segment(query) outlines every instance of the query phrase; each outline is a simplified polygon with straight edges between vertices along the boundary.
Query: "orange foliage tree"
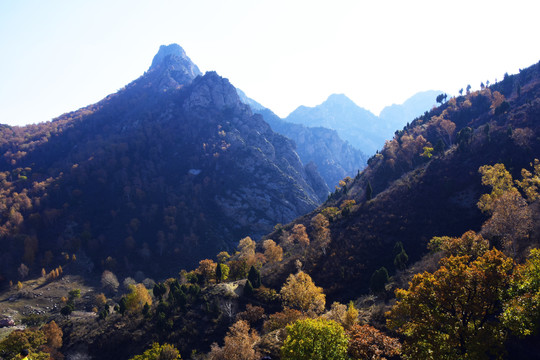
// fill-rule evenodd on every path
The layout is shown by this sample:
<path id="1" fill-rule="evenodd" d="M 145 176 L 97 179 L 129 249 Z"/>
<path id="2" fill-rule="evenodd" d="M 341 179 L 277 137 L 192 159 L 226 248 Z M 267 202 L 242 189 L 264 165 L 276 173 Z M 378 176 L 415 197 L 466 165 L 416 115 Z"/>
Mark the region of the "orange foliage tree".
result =
<path id="1" fill-rule="evenodd" d="M 281 261 L 283 257 L 283 249 L 272 240 L 268 239 L 263 242 L 263 247 L 265 250 L 264 255 L 267 261 L 271 263 L 275 263 Z"/>
<path id="2" fill-rule="evenodd" d="M 224 340 L 224 347 L 219 347 L 215 342 L 211 347 L 211 351 L 208 357 L 212 360 L 258 360 L 260 357 L 259 352 L 255 350 L 254 345 L 258 342 L 260 338 L 256 331 L 251 329 L 248 323 L 243 320 L 239 320 L 231 326 Z"/>
<path id="3" fill-rule="evenodd" d="M 369 325 L 355 325 L 346 332 L 349 340 L 348 347 L 348 352 L 352 359 L 358 359 L 385 360 L 387 356 L 390 357 L 399 355 L 401 351 L 401 345 L 397 339 L 388 336 L 373 327 Z"/>

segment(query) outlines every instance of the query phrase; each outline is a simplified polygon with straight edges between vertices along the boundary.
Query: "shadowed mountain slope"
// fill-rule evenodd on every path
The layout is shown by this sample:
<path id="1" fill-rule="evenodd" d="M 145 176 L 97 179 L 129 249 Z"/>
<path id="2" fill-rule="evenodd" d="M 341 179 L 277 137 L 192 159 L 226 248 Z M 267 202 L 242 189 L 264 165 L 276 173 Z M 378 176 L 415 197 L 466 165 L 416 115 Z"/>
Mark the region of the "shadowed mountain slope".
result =
<path id="1" fill-rule="evenodd" d="M 272 131 L 269 125 L 240 100 L 233 85 L 212 71 L 203 76 L 178 45 L 161 46 L 148 72 L 118 92 L 93 105 L 61 116 L 51 122 L 21 127 L 2 126 L 0 138 L 1 214 L 0 218 L 1 272 L 11 277 L 22 262 L 33 271 L 64 261 L 64 254 L 78 254 L 78 266 L 86 270 L 111 269 L 133 271 L 140 270 L 155 274 L 170 273 L 171 269 L 188 268 L 204 258 L 235 245 L 240 238 L 249 235 L 256 238 L 269 231 L 278 222 L 287 222 L 315 208 L 327 196 L 327 189 L 316 171 L 303 166 L 290 140 Z"/>

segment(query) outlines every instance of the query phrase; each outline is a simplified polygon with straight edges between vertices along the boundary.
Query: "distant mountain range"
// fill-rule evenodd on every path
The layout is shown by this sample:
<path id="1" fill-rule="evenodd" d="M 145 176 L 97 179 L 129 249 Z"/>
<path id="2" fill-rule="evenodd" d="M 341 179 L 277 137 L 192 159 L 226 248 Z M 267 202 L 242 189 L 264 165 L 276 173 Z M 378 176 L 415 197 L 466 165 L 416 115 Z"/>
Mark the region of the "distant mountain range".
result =
<path id="1" fill-rule="evenodd" d="M 312 168 L 314 165 L 325 181 L 329 189 L 333 189 L 338 185 L 339 181 L 348 176 L 353 176 L 367 165 L 367 156 L 361 151 L 355 148 L 341 138 L 335 130 L 320 126 L 312 127 L 288 122 L 280 118 L 274 113 L 257 102 L 247 97 L 241 90 L 237 89 L 239 95 L 243 102 L 249 105 L 255 113 L 261 114 L 267 123 L 271 126 L 273 130 L 285 136 L 294 141 L 299 156 L 303 163 Z"/>
<path id="2" fill-rule="evenodd" d="M 361 151 L 365 154 L 371 155 L 383 147 L 385 140 L 391 139 L 395 131 L 401 129 L 416 117 L 431 109 L 435 104 L 435 98 L 441 91 L 425 91 L 415 95 L 400 105 L 392 105 L 384 108 L 379 117 L 369 111 L 357 105 L 344 94 L 331 94 L 328 99 L 320 105 L 313 107 L 300 106 L 284 119 L 284 121 L 311 127 L 323 127 L 336 130 L 339 136 Z"/>
<path id="3" fill-rule="evenodd" d="M 297 151 L 303 163 L 308 165 L 311 161 L 316 167 L 330 189 L 337 185 L 339 181 L 348 176 L 353 176 L 365 167 L 368 156 L 381 149 L 385 141 L 392 138 L 395 131 L 401 129 L 416 117 L 431 109 L 435 104 L 435 98 L 442 92 L 433 90 L 417 93 L 400 105 L 395 104 L 384 108 L 378 117 L 367 110 L 360 107 L 343 94 L 333 94 L 323 103 L 314 107 L 300 106 L 283 120 L 270 110 L 254 100 L 246 96 L 241 90 L 237 89 L 241 100 L 250 106 L 255 113 L 262 114 L 273 130 L 295 141 Z"/>

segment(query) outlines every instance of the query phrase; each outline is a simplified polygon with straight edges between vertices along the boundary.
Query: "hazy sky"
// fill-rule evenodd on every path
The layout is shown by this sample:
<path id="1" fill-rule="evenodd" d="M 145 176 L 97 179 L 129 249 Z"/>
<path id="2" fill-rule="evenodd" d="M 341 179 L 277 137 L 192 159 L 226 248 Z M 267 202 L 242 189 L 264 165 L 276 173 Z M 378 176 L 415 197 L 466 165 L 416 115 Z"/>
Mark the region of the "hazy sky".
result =
<path id="1" fill-rule="evenodd" d="M 539 24 L 540 0 L 391 1 L 335 0 L 330 1 L 276 0 L 191 0 L 148 1 L 130 0 L 64 0 L 0 0 L 0 123 L 18 125 L 45 121 L 94 102 L 119 89 L 145 72 L 161 44 L 179 43 L 203 72 L 215 70 L 253 98 L 283 117 L 300 105 L 313 106 L 322 102 L 332 93 L 344 93 L 359 105 L 377 114 L 384 106 L 402 102 L 417 92 L 432 89 L 440 89 L 453 94 L 470 83 L 476 89 L 482 81 L 502 79 L 504 72 L 512 73 L 540 61 Z"/>

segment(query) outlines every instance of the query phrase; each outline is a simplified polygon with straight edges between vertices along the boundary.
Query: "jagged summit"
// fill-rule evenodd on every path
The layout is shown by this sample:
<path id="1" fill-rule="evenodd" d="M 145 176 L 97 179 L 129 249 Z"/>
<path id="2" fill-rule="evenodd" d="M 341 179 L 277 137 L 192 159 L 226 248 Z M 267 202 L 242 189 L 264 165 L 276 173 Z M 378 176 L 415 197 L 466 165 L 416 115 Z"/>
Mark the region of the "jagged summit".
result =
<path id="1" fill-rule="evenodd" d="M 158 86 L 159 90 L 166 90 L 190 83 L 193 79 L 202 74 L 200 70 L 191 60 L 186 54 L 182 47 L 177 44 L 171 44 L 169 45 L 161 45 L 158 52 L 154 57 L 151 65 L 149 69 L 149 73 L 154 73 L 154 76 L 158 75 L 159 79 L 156 85 Z"/>

